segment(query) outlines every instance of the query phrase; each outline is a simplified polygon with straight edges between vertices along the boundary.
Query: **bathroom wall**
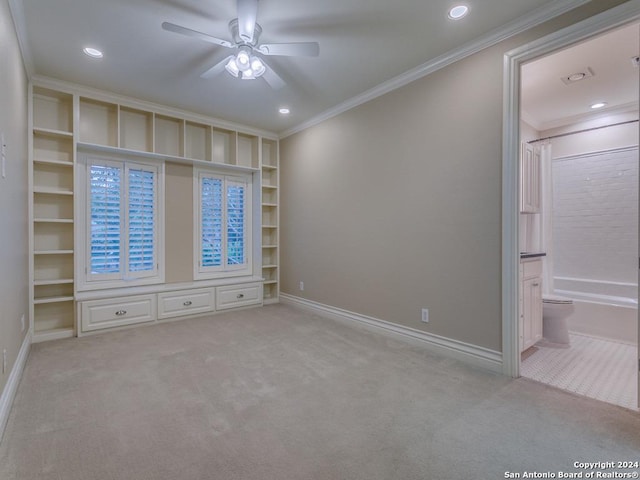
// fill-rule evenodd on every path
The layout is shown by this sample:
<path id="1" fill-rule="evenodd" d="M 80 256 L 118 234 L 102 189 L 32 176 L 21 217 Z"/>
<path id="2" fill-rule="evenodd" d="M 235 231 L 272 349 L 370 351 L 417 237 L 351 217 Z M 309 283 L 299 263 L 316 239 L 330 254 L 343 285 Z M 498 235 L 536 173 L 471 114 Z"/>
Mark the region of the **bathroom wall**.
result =
<path id="1" fill-rule="evenodd" d="M 526 252 L 541 251 L 540 226 L 539 228 L 540 214 L 520 214 L 519 227 L 519 236 L 520 252 Z M 522 119 L 520 122 L 520 142 L 527 142 L 541 138 L 539 132 L 531 125 Z"/>
<path id="2" fill-rule="evenodd" d="M 637 285 L 637 272 L 636 265 L 638 238 L 638 150 L 638 123 L 632 123 L 559 138 L 552 140 L 554 191 L 554 277 L 559 278 L 567 277 L 599 282 L 623 283 Z M 596 284 L 592 293 L 627 296 L 630 290 L 609 290 Z"/>

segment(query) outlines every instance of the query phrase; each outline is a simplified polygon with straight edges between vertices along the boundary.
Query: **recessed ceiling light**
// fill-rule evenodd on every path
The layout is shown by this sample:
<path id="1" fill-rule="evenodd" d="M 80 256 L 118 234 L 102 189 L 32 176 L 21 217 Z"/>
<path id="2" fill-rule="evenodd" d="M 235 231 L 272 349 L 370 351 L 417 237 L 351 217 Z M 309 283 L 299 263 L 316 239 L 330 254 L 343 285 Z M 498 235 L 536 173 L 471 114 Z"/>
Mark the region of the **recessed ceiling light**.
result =
<path id="1" fill-rule="evenodd" d="M 83 47 L 83 52 L 87 55 L 93 58 L 101 58 L 103 57 L 103 53 L 99 50 L 91 47 L 85 47 L 84 49 Z"/>
<path id="2" fill-rule="evenodd" d="M 448 15 L 450 19 L 458 20 L 465 16 L 468 12 L 469 8 L 467 6 L 463 5 L 459 5 L 452 8 L 451 8 Z"/>
<path id="3" fill-rule="evenodd" d="M 573 82 L 581 80 L 585 78 L 586 76 L 586 74 L 582 72 L 578 72 L 580 73 L 575 73 L 569 76 L 568 79 L 569 80 Z"/>
<path id="4" fill-rule="evenodd" d="M 592 104 L 590 108 L 593 109 L 599 109 L 604 107 L 608 104 L 605 102 L 599 102 Z"/>
<path id="5" fill-rule="evenodd" d="M 280 114 L 286 115 L 290 113 L 290 109 L 288 108 L 283 108 L 285 107 L 279 109 L 279 111 Z"/>

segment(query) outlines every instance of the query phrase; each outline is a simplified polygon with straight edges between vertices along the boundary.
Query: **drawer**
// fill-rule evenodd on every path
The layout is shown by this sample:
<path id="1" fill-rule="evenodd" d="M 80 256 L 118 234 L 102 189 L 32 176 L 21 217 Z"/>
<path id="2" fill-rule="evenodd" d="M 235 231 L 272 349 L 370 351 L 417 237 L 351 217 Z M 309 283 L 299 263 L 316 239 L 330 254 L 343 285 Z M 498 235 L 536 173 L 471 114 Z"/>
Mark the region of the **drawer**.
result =
<path id="1" fill-rule="evenodd" d="M 158 318 L 161 319 L 207 312 L 215 310 L 215 288 L 209 288 L 207 289 L 186 290 L 174 292 L 164 292 L 158 294 Z"/>
<path id="2" fill-rule="evenodd" d="M 527 278 L 538 277 L 542 275 L 542 259 L 536 259 L 534 260 L 524 261 L 521 263 L 523 278 Z"/>
<path id="3" fill-rule="evenodd" d="M 233 285 L 221 287 L 217 287 L 216 292 L 216 308 L 220 310 L 248 305 L 260 304 L 262 300 L 262 283 L 256 283 L 252 284 Z"/>
<path id="4" fill-rule="evenodd" d="M 80 302 L 81 322 L 81 330 L 85 332 L 127 325 L 151 322 L 156 320 L 156 295 L 141 295 L 128 297 L 89 301 Z"/>

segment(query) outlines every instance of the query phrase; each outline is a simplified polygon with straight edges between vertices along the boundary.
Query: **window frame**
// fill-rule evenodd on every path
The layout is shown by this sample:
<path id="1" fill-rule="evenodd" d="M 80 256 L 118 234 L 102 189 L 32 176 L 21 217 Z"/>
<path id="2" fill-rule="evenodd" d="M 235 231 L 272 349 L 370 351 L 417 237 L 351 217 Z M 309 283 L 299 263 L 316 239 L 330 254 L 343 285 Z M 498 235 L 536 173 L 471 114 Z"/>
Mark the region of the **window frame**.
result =
<path id="1" fill-rule="evenodd" d="M 193 167 L 193 212 L 194 222 L 193 255 L 194 280 L 253 275 L 253 202 L 252 197 L 253 193 L 253 174 L 236 172 L 232 173 L 213 168 Z M 202 266 L 202 188 L 202 177 L 222 179 L 223 183 L 223 203 L 222 226 L 223 231 L 222 246 L 222 260 L 220 266 Z M 227 246 L 227 189 L 228 185 L 242 185 L 244 189 L 244 254 L 245 262 L 242 264 L 228 265 Z"/>
<path id="2" fill-rule="evenodd" d="M 111 155 L 88 152 L 79 152 L 78 171 L 76 187 L 75 217 L 78 227 L 76 231 L 76 277 L 78 284 L 78 291 L 92 290 L 164 283 L 164 201 L 164 161 L 148 161 L 124 155 Z M 91 165 L 102 165 L 119 168 L 122 172 L 120 207 L 121 212 L 120 233 L 121 250 L 120 269 L 118 273 L 97 274 L 91 273 L 91 180 Z M 128 194 L 129 182 L 129 172 L 137 169 L 155 173 L 154 196 L 154 269 L 129 273 L 129 198 Z"/>

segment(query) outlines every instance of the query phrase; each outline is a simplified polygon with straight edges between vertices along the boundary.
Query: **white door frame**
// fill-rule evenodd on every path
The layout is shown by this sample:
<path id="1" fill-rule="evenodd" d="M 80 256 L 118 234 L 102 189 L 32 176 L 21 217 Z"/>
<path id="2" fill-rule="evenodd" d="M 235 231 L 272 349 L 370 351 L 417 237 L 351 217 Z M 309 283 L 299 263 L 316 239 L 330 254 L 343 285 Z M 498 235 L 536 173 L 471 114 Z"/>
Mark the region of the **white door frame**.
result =
<path id="1" fill-rule="evenodd" d="M 630 1 L 506 53 L 504 57 L 503 88 L 502 203 L 502 346 L 503 374 L 516 378 L 520 376 L 519 327 L 519 274 L 519 193 L 520 103 L 520 67 L 524 63 L 566 47 L 608 30 L 640 20 L 640 0 Z"/>

